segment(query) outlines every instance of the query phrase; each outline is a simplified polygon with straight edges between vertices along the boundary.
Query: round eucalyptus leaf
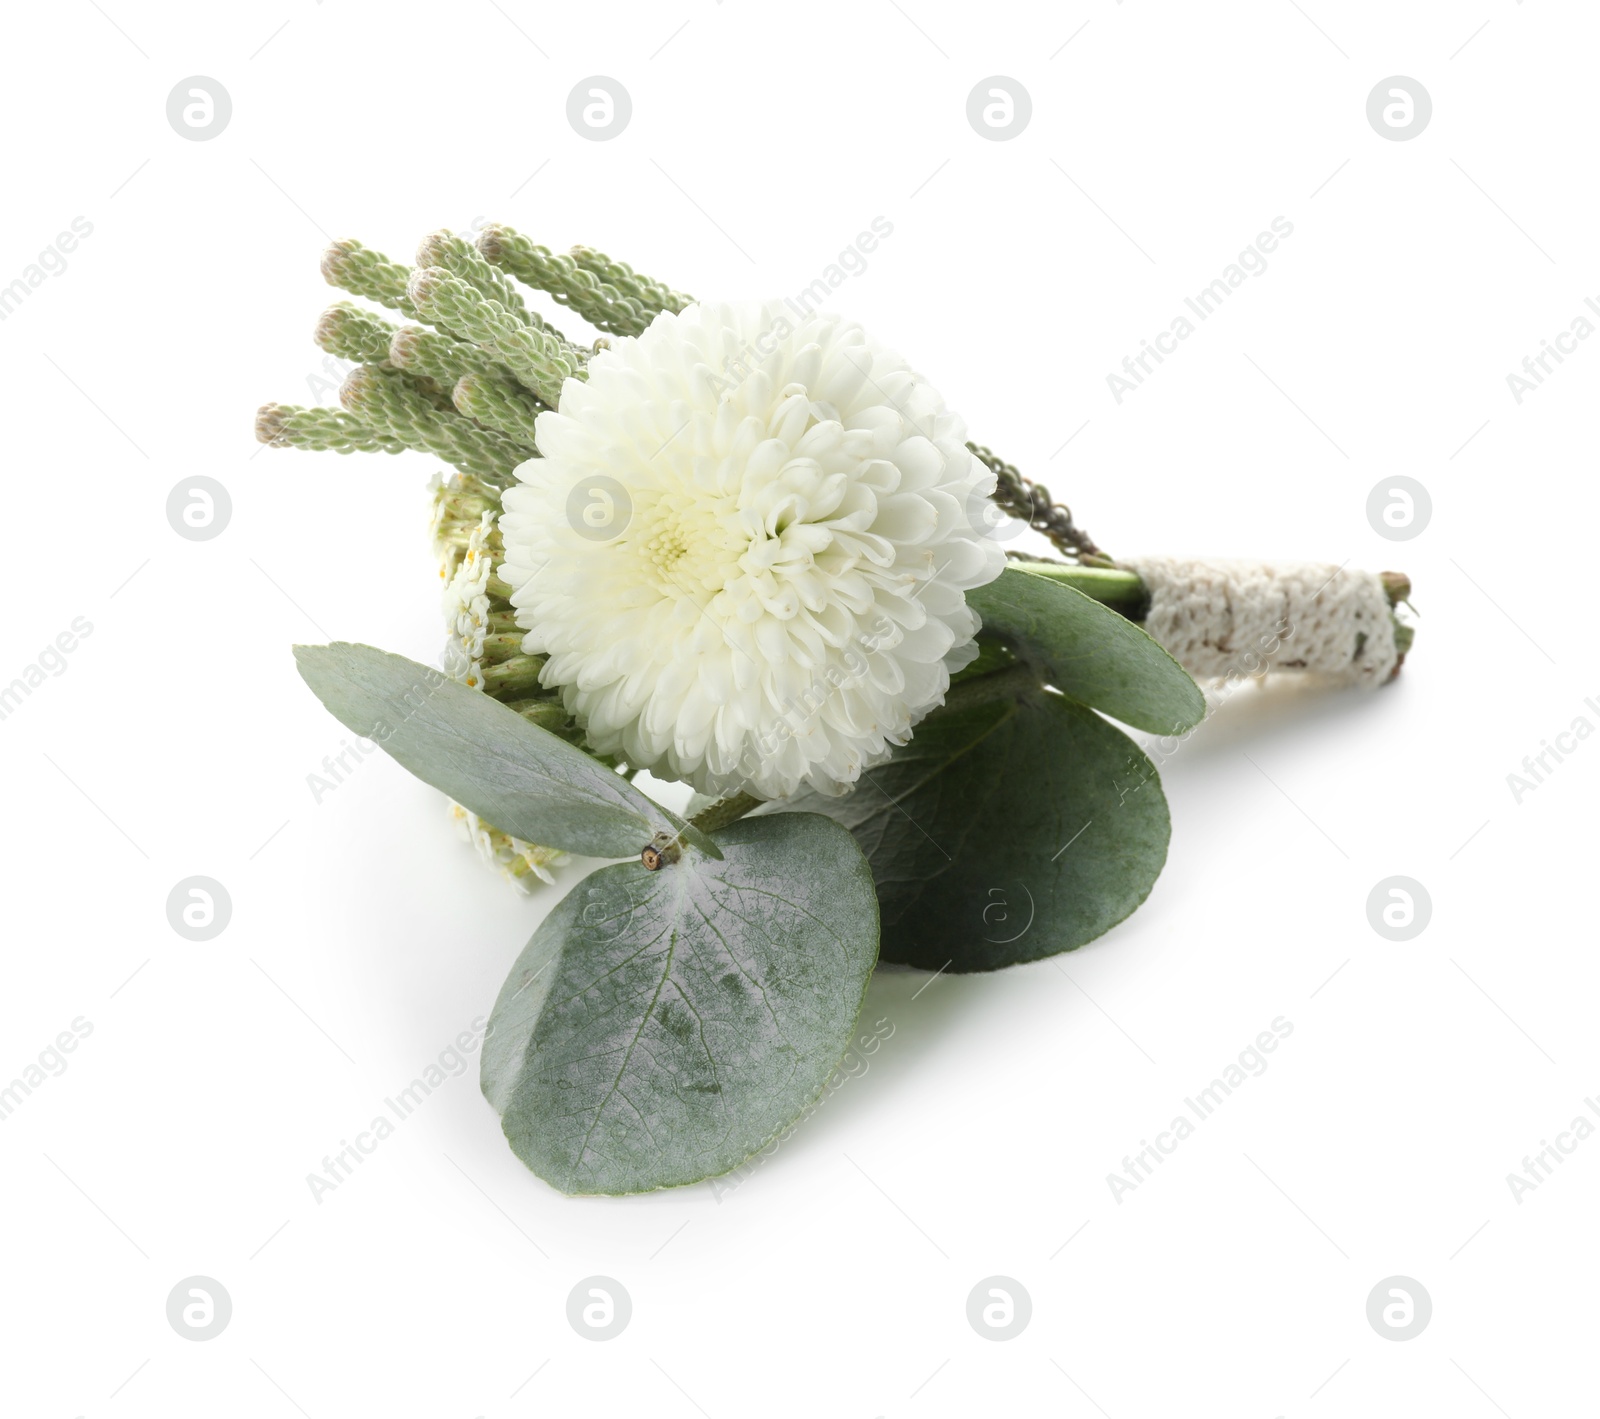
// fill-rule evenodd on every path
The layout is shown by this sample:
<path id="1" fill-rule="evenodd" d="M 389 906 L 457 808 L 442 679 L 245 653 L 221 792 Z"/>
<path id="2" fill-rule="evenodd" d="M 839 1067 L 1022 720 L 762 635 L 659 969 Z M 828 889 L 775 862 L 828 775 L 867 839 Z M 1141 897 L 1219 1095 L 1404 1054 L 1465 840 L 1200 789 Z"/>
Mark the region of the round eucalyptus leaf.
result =
<path id="1" fill-rule="evenodd" d="M 778 817 L 790 809 L 826 813 L 852 830 L 867 856 L 879 889 L 883 959 L 929 969 L 965 972 L 988 970 L 1077 948 L 1122 921 L 1146 898 L 1164 864 L 1170 829 L 1168 810 L 1154 766 L 1133 741 L 1099 715 L 1060 695 L 1041 690 L 1030 696 L 938 711 L 918 726 L 912 740 L 843 799 L 803 793 L 774 808 Z"/>
<path id="2" fill-rule="evenodd" d="M 633 862 L 602 868 L 577 885 L 540 926 L 514 965 L 493 1010 L 481 1062 L 481 1084 L 514 1150 L 534 1172 L 567 1194 L 620 1194 L 691 1183 L 729 1171 L 764 1146 L 814 1100 L 846 1052 L 877 955 L 878 915 L 870 869 L 850 834 L 828 818 L 798 813 L 742 820 L 716 832 L 720 861 L 691 850 L 654 873 Z"/>
<path id="3" fill-rule="evenodd" d="M 1137 728 L 1160 734 L 1182 733 L 1205 717 L 1205 699 L 1194 681 L 1161 645 L 1133 622 L 1074 588 L 1018 566 L 1008 567 L 995 582 L 968 592 L 967 599 L 982 619 L 984 636 L 1002 640 L 1038 669 L 1047 682 L 1067 696 Z"/>

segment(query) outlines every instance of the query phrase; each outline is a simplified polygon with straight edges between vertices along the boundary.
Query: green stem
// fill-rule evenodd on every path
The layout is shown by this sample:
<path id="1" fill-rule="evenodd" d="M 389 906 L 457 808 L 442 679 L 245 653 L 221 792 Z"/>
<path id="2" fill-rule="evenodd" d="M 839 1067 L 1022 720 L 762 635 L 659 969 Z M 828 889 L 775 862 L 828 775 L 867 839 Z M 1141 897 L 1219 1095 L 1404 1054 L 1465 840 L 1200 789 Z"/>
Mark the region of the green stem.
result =
<path id="1" fill-rule="evenodd" d="M 526 696 L 541 689 L 540 674 L 545 663 L 544 657 L 535 655 L 515 655 L 497 663 L 483 663 L 484 690 L 495 698 L 509 698 Z"/>
<path id="2" fill-rule="evenodd" d="M 761 804 L 763 800 L 747 793 L 740 793 L 714 803 L 703 809 L 689 820 L 693 827 L 708 833 L 727 826 L 745 816 Z"/>
<path id="3" fill-rule="evenodd" d="M 1138 574 L 1124 568 L 1107 568 L 1049 562 L 1030 561 L 1020 564 L 1027 572 L 1069 585 L 1136 622 L 1142 621 L 1149 607 L 1150 597 L 1149 591 Z"/>
<path id="4" fill-rule="evenodd" d="M 1399 620 L 1394 608 L 1403 603 L 1409 605 L 1412 587 L 1408 575 L 1399 572 L 1385 571 L 1380 574 L 1391 609 L 1391 619 L 1397 653 L 1396 674 L 1413 644 L 1415 632 L 1413 627 Z"/>

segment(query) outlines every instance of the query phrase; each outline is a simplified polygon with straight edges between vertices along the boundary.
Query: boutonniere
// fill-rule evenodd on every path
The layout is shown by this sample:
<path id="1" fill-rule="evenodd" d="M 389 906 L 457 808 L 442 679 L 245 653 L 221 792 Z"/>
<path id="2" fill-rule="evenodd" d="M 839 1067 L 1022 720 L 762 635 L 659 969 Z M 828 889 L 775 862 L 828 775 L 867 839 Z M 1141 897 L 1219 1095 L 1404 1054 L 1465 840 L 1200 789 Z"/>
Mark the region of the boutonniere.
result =
<path id="1" fill-rule="evenodd" d="M 700 303 L 587 248 L 558 256 L 499 225 L 476 240 L 435 233 L 410 270 L 352 241 L 327 251 L 327 280 L 402 317 L 343 302 L 322 316 L 318 343 L 352 365 L 337 409 L 266 405 L 257 436 L 276 447 L 431 454 L 453 468 L 432 490 L 449 640 L 438 668 L 353 643 L 296 648 L 300 674 L 342 724 L 442 791 L 479 849 L 521 887 L 550 882 L 568 854 L 615 860 L 572 884 L 516 958 L 488 1022 L 480 1078 L 514 1151 L 540 1176 L 567 1193 L 626 1193 L 694 1182 L 734 1170 L 808 1113 L 851 1051 L 867 982 L 879 959 L 941 972 L 985 971 L 1073 949 L 1105 932 L 1141 905 L 1165 862 L 1171 825 L 1155 762 L 1201 723 L 1207 698 L 1277 669 L 1372 687 L 1392 678 L 1410 644 L 1405 577 L 1318 566 L 1110 558 L 1044 489 L 978 443 L 910 361 L 848 319 L 805 303 Z M 633 781 L 642 772 L 696 791 L 684 815 L 658 804 Z M 602 334 L 572 340 L 528 301 L 539 291 Z M 1027 525 L 1046 535 L 1060 560 L 1008 554 L 1008 534 Z M 1144 749 L 1119 724 L 1158 737 Z"/>

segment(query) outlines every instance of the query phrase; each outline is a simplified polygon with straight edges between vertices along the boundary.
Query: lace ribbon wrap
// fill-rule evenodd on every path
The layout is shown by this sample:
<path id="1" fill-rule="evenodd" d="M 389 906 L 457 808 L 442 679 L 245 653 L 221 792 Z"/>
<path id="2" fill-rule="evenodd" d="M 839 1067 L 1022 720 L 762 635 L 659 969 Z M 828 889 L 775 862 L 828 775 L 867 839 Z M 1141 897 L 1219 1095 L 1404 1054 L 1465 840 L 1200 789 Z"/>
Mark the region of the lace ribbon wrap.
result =
<path id="1" fill-rule="evenodd" d="M 1197 680 L 1235 678 L 1288 670 L 1315 673 L 1337 683 L 1374 688 L 1393 676 L 1399 660 L 1389 599 L 1378 575 L 1329 565 L 1285 562 L 1265 563 L 1146 558 L 1121 563 L 1141 576 L 1151 596 L 1143 627 Z"/>

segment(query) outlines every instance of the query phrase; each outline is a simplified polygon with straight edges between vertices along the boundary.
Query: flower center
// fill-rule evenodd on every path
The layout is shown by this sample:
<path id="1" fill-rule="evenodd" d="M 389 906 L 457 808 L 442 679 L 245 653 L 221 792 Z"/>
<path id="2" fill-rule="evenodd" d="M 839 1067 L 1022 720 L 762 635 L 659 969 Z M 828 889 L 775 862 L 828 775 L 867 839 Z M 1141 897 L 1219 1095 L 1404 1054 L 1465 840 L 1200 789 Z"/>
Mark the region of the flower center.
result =
<path id="1" fill-rule="evenodd" d="M 673 525 L 664 528 L 651 537 L 645 545 L 644 552 L 660 573 L 670 575 L 677 563 L 690 551 L 681 526 Z"/>
<path id="2" fill-rule="evenodd" d="M 748 545 L 749 535 L 740 527 L 735 499 L 676 490 L 662 492 L 652 505 L 636 510 L 632 542 L 647 577 L 665 594 L 684 591 L 694 595 L 719 592 L 737 570 L 739 559 Z"/>

